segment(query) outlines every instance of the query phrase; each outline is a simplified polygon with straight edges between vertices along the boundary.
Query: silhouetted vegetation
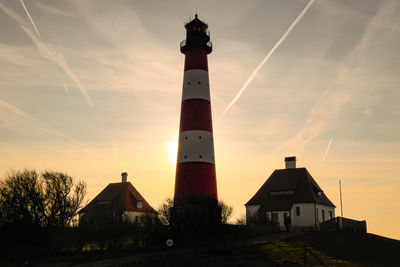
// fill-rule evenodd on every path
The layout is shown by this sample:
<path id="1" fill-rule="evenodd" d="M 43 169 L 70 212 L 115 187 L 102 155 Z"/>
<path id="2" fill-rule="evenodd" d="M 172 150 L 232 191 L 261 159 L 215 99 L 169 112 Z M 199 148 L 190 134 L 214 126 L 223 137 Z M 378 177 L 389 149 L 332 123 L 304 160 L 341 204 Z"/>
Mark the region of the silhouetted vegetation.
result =
<path id="1" fill-rule="evenodd" d="M 246 215 L 244 214 L 242 214 L 238 217 L 240 218 L 237 218 L 235 223 L 236 225 L 245 226 L 246 224 Z"/>
<path id="2" fill-rule="evenodd" d="M 221 223 L 224 224 L 228 223 L 228 221 L 232 215 L 233 211 L 233 207 L 228 205 L 228 204 L 221 200 L 218 203 L 218 205 L 221 209 Z"/>
<path id="3" fill-rule="evenodd" d="M 50 253 L 54 251 L 59 250 L 71 244 L 71 227 L 76 224 L 76 215 L 82 204 L 86 193 L 86 184 L 83 182 L 74 182 L 72 177 L 66 174 L 59 172 L 47 171 L 39 174 L 34 170 L 25 170 L 21 171 L 11 171 L 0 182 L 0 248 L 2 253 L 8 257 L 19 257 L 22 255 L 29 257 L 30 254 Z"/>
<path id="4" fill-rule="evenodd" d="M 174 205 L 174 202 L 172 198 L 168 197 L 164 201 L 159 207 L 157 211 L 158 212 L 158 216 L 163 225 L 170 225 L 171 219 L 171 209 Z M 218 202 L 218 206 L 221 210 L 221 223 L 224 224 L 228 223 L 228 221 L 232 215 L 233 211 L 233 207 L 228 205 L 227 203 L 221 200 L 219 201 Z M 206 206 L 214 203 L 212 199 L 211 201 L 200 199 L 201 200 L 197 199 L 190 201 L 189 205 L 199 205 L 203 203 L 203 202 L 206 203 Z"/>
<path id="5" fill-rule="evenodd" d="M 71 226 L 79 208 L 80 208 L 86 193 L 86 184 L 83 182 L 74 183 L 72 177 L 64 173 L 47 171 L 39 175 L 35 170 L 24 170 L 22 171 L 11 171 L 0 183 L 0 228 L 7 227 L 11 225 L 23 225 L 31 227 L 64 228 Z"/>
<path id="6" fill-rule="evenodd" d="M 164 200 L 164 202 L 159 206 L 158 211 L 157 209 L 159 219 L 163 225 L 170 225 L 171 216 L 171 212 L 170 210 L 173 206 L 173 199 L 169 197 Z"/>

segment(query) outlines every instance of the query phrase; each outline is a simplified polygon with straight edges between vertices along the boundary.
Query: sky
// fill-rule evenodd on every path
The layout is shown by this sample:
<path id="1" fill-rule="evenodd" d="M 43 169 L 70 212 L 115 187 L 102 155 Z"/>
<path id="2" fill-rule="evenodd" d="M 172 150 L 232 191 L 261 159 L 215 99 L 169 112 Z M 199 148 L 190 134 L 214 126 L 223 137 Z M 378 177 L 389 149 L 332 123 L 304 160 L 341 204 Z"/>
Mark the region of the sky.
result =
<path id="1" fill-rule="evenodd" d="M 5 177 L 10 169 L 60 170 L 88 184 L 88 202 L 109 183 L 121 181 L 120 172 L 128 171 L 128 179 L 155 209 L 166 199 L 173 196 L 175 174 L 174 149 L 178 133 L 183 74 L 184 55 L 179 52 L 179 44 L 185 37 L 184 24 L 198 12 L 199 18 L 209 23 L 213 52 L 209 56 L 209 68 L 218 192 L 218 197 L 234 208 L 233 221 L 245 213 L 244 204 L 252 197 L 274 170 L 284 168 L 284 156 L 297 156 L 297 167 L 305 166 L 336 207 L 336 214 L 340 215 L 339 179 L 342 183 L 344 217 L 367 221 L 368 232 L 400 239 L 398 228 L 400 221 L 400 129 L 399 86 L 400 54 L 397 47 L 400 42 L 400 2 L 389 0 L 315 0 L 304 15 L 254 75 L 256 69 L 310 1 L 305 0 L 191 1 L 168 0 L 162 1 L 86 0 L 53 1 L 47 0 L 0 0 L 0 177 Z M 247 81 L 248 85 L 234 103 L 229 106 Z"/>

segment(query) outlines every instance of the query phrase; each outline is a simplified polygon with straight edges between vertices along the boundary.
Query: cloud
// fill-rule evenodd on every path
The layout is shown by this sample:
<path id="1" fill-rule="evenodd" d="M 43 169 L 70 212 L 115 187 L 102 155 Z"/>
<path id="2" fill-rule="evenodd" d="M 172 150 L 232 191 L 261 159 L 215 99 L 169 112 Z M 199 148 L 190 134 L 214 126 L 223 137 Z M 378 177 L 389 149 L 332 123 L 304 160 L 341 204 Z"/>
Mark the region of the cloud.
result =
<path id="1" fill-rule="evenodd" d="M 93 108 L 93 103 L 87 92 L 74 72 L 69 66 L 62 54 L 58 53 L 54 47 L 50 44 L 47 44 L 40 40 L 29 28 L 24 25 L 25 24 L 22 18 L 12 10 L 7 7 L 0 2 L 0 8 L 9 16 L 19 23 L 21 28 L 26 34 L 32 40 L 36 46 L 40 54 L 44 57 L 50 60 L 63 70 L 68 77 L 72 80 L 79 89 L 87 102 Z"/>
<path id="2" fill-rule="evenodd" d="M 75 139 L 68 136 L 56 130 L 47 124 L 37 119 L 20 109 L 4 100 L 0 99 L 0 120 L 6 127 L 18 130 L 26 130 L 38 132 L 46 132 L 54 134 L 64 139 L 74 143 L 80 146 L 84 146 L 83 144 Z"/>

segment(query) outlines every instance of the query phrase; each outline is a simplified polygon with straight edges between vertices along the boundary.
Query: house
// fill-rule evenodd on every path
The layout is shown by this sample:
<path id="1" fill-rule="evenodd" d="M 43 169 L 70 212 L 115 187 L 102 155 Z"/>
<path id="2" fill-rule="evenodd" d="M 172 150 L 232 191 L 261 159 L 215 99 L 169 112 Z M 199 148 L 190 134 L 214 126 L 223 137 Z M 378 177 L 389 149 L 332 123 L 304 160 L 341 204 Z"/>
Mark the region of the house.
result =
<path id="1" fill-rule="evenodd" d="M 122 182 L 118 183 L 111 183 L 104 189 L 87 205 L 78 212 L 79 216 L 79 223 L 81 224 L 84 222 L 89 223 L 106 217 L 109 218 L 121 218 L 122 220 L 136 223 L 143 224 L 145 219 L 151 218 L 151 220 L 157 217 L 157 213 L 149 204 L 130 182 L 127 181 L 127 173 L 125 172 L 121 174 L 122 178 Z"/>
<path id="2" fill-rule="evenodd" d="M 276 224 L 282 229 L 285 229 L 285 223 L 290 222 L 292 228 L 310 228 L 319 229 L 319 224 L 330 219 L 335 217 L 335 206 L 328 198 L 320 187 L 307 170 L 306 168 L 296 168 L 296 157 L 286 157 L 285 162 L 286 168 L 275 170 L 252 198 L 245 204 L 246 210 L 246 219 L 248 224 L 254 223 L 256 219 L 261 222 Z"/>

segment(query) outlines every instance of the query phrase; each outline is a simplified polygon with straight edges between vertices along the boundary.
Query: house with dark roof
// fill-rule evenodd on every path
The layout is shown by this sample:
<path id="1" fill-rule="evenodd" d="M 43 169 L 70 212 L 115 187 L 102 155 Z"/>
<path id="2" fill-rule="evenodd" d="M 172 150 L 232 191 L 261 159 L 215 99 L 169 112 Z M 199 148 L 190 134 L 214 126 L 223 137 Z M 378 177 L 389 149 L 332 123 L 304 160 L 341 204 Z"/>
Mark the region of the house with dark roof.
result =
<path id="1" fill-rule="evenodd" d="M 137 190 L 131 183 L 127 181 L 127 173 L 125 172 L 121 174 L 122 178 L 122 182 L 118 183 L 111 183 L 105 188 L 91 201 L 82 209 L 78 212 L 79 216 L 79 223 L 86 222 L 90 223 L 91 220 L 95 220 L 103 216 L 121 216 L 122 220 L 139 223 L 143 223 L 145 218 L 156 218 L 157 213 Z"/>
<path id="2" fill-rule="evenodd" d="M 255 219 L 278 225 L 281 229 L 285 229 L 285 222 L 295 228 L 299 228 L 310 227 L 318 229 L 320 223 L 335 217 L 335 205 L 330 201 L 321 188 L 309 173 L 306 168 L 296 168 L 296 157 L 285 157 L 285 169 L 279 169 L 274 171 L 271 175 L 251 199 L 245 204 L 246 210 L 246 218 L 248 225 L 255 221 Z"/>

